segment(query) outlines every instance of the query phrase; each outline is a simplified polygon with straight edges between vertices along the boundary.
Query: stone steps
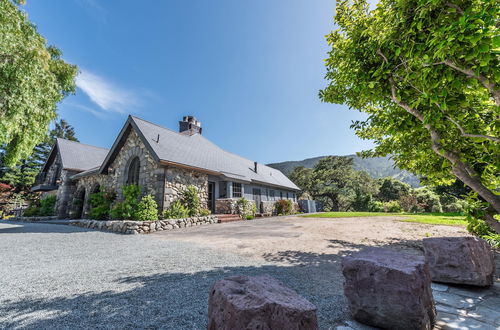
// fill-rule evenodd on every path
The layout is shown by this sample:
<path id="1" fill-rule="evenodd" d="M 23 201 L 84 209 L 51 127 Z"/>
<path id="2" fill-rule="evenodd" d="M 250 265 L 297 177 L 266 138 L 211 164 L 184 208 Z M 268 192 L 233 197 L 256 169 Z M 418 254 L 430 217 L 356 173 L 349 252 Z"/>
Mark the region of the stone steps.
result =
<path id="1" fill-rule="evenodd" d="M 242 220 L 239 215 L 233 214 L 216 214 L 217 218 L 219 219 L 219 223 L 231 222 L 236 221 L 240 221 Z"/>

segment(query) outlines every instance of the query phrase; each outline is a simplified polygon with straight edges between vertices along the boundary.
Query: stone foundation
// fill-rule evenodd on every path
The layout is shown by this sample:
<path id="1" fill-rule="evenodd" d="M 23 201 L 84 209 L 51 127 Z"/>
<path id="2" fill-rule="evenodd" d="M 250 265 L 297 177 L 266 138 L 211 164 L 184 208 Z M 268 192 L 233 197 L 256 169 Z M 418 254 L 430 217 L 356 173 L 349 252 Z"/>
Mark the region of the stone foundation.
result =
<path id="1" fill-rule="evenodd" d="M 215 213 L 218 214 L 238 214 L 237 199 L 227 198 L 223 199 L 217 199 L 215 202 Z"/>
<path id="2" fill-rule="evenodd" d="M 86 228 L 109 231 L 126 234 L 148 234 L 156 231 L 171 230 L 187 227 L 211 224 L 218 223 L 218 218 L 214 215 L 209 215 L 209 216 L 185 218 L 183 219 L 169 219 L 154 221 L 132 221 L 114 220 L 110 221 L 88 220 L 74 220 L 70 222 L 70 225 Z"/>
<path id="3" fill-rule="evenodd" d="M 268 216 L 270 216 L 274 214 L 275 206 L 276 201 L 262 201 L 261 204 L 261 208 L 263 215 Z"/>

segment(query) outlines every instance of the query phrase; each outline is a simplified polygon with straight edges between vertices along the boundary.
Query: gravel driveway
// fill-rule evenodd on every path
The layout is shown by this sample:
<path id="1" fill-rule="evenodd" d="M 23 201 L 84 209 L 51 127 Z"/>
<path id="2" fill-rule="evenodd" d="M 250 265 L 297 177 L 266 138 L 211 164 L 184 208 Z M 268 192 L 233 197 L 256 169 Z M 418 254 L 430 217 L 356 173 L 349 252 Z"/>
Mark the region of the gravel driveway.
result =
<path id="1" fill-rule="evenodd" d="M 214 281 L 233 274 L 270 274 L 294 289 L 317 306 L 321 329 L 333 328 L 349 318 L 342 292 L 342 282 L 339 265 L 340 257 L 365 245 L 379 245 L 418 253 L 418 240 L 429 233 L 464 234 L 462 229 L 454 227 L 432 226 L 396 222 L 392 219 L 371 218 L 357 219 L 320 219 L 280 218 L 196 227 L 149 235 L 122 235 L 83 229 L 64 225 L 0 222 L 0 328 L 23 328 L 41 329 L 110 328 L 131 329 L 135 328 L 194 329 L 205 329 L 208 292 Z M 374 222 L 379 230 L 380 240 L 372 238 Z M 384 227 L 395 227 L 399 229 L 384 234 Z M 397 235 L 406 235 L 407 239 L 396 242 Z"/>

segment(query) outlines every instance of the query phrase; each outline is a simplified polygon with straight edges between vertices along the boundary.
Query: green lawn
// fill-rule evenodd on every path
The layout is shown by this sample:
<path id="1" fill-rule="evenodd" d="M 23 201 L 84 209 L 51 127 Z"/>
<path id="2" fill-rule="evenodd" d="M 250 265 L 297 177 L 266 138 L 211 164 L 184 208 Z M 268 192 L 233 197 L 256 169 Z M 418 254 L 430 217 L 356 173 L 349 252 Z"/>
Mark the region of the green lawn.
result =
<path id="1" fill-rule="evenodd" d="M 323 213 L 303 215 L 302 217 L 313 218 L 338 218 L 355 217 L 378 216 L 400 216 L 405 218 L 399 221 L 409 222 L 413 222 L 425 224 L 443 225 L 464 226 L 467 224 L 464 216 L 458 213 L 420 213 L 416 214 L 404 213 L 394 213 L 372 212 L 326 212 Z"/>

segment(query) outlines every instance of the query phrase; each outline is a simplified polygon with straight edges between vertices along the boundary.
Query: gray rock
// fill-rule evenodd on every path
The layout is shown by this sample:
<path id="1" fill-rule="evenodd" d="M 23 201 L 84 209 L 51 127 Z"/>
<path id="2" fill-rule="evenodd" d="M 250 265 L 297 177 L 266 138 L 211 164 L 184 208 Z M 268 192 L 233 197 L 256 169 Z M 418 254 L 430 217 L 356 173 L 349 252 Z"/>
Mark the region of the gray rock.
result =
<path id="1" fill-rule="evenodd" d="M 382 248 L 368 248 L 342 259 L 342 271 L 345 278 L 344 291 L 353 317 L 359 322 L 373 326 L 390 329 L 432 329 L 436 316 L 434 301 L 432 296 L 430 275 L 428 267 L 425 263 L 423 257 L 405 254 Z"/>
<path id="2" fill-rule="evenodd" d="M 239 329 L 301 329 L 305 330 L 318 328 L 316 313 L 316 307 L 308 301 L 270 276 L 265 275 L 256 277 L 242 276 L 229 277 L 215 283 L 210 292 L 208 312 L 209 316 L 208 329 L 226 330 Z"/>
<path id="3" fill-rule="evenodd" d="M 493 251 L 487 242 L 477 237 L 435 237 L 423 239 L 423 244 L 426 263 L 428 263 L 430 269 L 432 280 L 438 282 L 462 284 L 481 286 L 488 286 L 493 284 L 493 280 L 495 268 Z"/>

